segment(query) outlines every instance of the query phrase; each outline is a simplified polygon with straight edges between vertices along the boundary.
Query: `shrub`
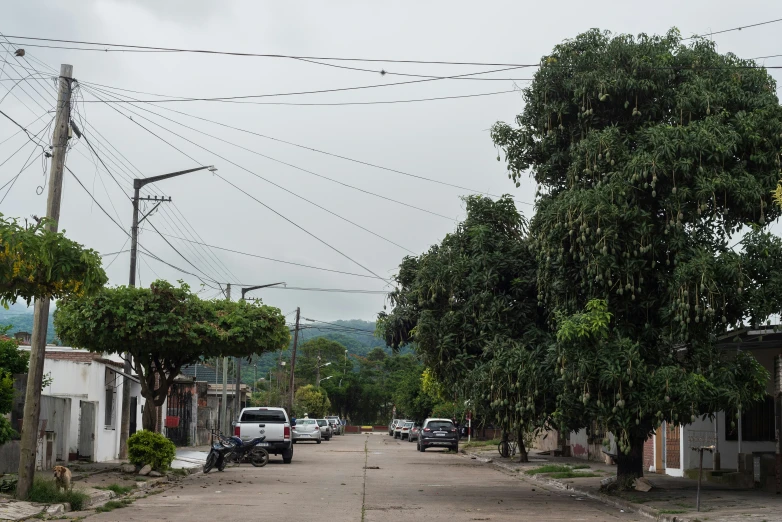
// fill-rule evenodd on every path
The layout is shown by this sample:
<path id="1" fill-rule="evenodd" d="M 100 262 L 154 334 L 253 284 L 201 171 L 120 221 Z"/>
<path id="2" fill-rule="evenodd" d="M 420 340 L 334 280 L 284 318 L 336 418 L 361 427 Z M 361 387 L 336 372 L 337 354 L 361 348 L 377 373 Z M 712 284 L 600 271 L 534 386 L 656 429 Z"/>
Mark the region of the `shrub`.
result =
<path id="1" fill-rule="evenodd" d="M 154 470 L 163 471 L 167 470 L 174 458 L 176 453 L 176 449 L 173 443 L 161 434 L 146 430 L 142 430 L 129 437 L 128 442 L 128 457 L 131 463 L 139 466 L 150 465 Z"/>
<path id="2" fill-rule="evenodd" d="M 30 502 L 43 503 L 69 503 L 73 511 L 79 511 L 87 507 L 89 499 L 88 495 L 81 491 L 72 489 L 69 491 L 58 491 L 57 487 L 54 481 L 36 477 L 30 490 L 28 499 Z"/>

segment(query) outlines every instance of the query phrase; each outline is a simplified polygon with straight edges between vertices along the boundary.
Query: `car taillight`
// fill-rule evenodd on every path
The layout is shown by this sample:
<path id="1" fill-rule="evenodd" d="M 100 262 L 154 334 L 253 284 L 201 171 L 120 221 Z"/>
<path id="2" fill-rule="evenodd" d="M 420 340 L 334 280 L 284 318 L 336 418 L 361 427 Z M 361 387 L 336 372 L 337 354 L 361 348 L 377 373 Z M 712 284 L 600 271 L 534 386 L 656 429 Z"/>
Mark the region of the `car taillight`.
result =
<path id="1" fill-rule="evenodd" d="M 422 431 L 427 432 L 429 432 L 432 431 L 428 428 L 426 428 Z"/>
<path id="2" fill-rule="evenodd" d="M 449 431 L 453 432 L 456 432 L 457 430 L 454 428 Z"/>
<path id="3" fill-rule="evenodd" d="M 234 428 L 234 436 L 240 437 L 240 426 L 238 425 L 237 424 Z"/>
<path id="4" fill-rule="evenodd" d="M 285 426 L 284 429 L 284 438 L 286 439 L 290 439 L 291 434 L 291 430 L 290 426 Z"/>

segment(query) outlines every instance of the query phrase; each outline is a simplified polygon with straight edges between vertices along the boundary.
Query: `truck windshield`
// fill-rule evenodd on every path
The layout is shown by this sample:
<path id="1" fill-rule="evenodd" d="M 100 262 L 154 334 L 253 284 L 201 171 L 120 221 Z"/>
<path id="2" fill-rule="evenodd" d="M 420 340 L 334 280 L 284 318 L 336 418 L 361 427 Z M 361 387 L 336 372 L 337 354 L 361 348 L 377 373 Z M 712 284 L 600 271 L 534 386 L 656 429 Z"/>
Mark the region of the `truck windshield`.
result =
<path id="1" fill-rule="evenodd" d="M 240 422 L 257 422 L 280 423 L 285 423 L 286 420 L 284 412 L 279 410 L 245 410 L 242 414 Z"/>

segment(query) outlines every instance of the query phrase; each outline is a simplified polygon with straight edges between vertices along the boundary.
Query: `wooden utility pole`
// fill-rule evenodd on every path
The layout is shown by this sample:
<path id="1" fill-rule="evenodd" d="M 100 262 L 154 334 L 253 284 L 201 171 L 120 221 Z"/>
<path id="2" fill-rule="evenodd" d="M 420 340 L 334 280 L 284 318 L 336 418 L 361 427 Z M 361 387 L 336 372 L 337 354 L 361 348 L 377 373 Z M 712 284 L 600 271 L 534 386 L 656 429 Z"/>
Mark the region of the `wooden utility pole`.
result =
<path id="1" fill-rule="evenodd" d="M 297 306 L 296 312 L 296 316 L 293 347 L 292 346 L 291 362 L 289 390 L 289 399 L 288 410 L 291 417 L 293 416 L 293 408 L 295 388 L 294 384 L 295 376 L 295 369 L 296 353 L 298 338 L 300 315 L 300 308 Z"/>
<path id="2" fill-rule="evenodd" d="M 228 368 L 228 357 L 223 357 L 223 383 L 221 395 L 220 427 L 220 430 L 227 436 L 229 431 L 227 424 L 227 390 Z M 231 299 L 231 284 L 228 282 L 226 290 L 226 298 L 229 302 Z"/>
<path id="3" fill-rule="evenodd" d="M 28 497 L 34 478 L 39 424 L 41 392 L 44 366 L 50 304 L 50 299 L 36 299 L 35 304 L 29 368 L 24 407 L 20 446 L 20 460 L 16 493 L 17 498 L 24 499 Z M 46 216 L 51 220 L 46 226 L 49 231 L 57 232 L 60 215 L 64 167 L 69 133 L 73 65 L 62 64 L 60 70 L 58 96 L 56 111 L 56 122 L 53 135 L 51 164 Z"/>

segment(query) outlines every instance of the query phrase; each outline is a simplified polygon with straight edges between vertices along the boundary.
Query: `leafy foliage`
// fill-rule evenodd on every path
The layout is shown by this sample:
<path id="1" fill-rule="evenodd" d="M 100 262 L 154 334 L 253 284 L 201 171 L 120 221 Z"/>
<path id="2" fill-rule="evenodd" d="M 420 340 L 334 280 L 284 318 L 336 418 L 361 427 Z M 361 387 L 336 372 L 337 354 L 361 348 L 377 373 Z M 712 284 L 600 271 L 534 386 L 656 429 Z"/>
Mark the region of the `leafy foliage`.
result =
<path id="1" fill-rule="evenodd" d="M 546 370 L 546 344 L 545 321 L 537 302 L 536 261 L 526 234 L 526 221 L 517 211 L 511 198 L 506 196 L 495 202 L 481 196 L 465 197 L 468 218 L 438 244 L 417 258 L 407 257 L 401 264 L 397 278 L 398 288 L 390 296 L 394 309 L 390 314 L 380 313 L 377 327 L 390 346 L 396 348 L 412 342 L 427 368 L 426 378 L 435 380 L 443 387 L 442 394 L 451 404 L 441 404 L 436 410 L 454 412 L 460 417 L 465 398 L 471 399 L 473 409 L 482 417 L 492 419 L 497 426 L 518 434 L 541 427 L 547 422 L 546 403 L 554 400 L 549 386 L 555 381 Z"/>
<path id="2" fill-rule="evenodd" d="M 9 413 L 12 408 L 14 392 L 13 383 L 13 374 L 19 374 L 26 373 L 28 368 L 29 355 L 23 351 L 18 349 L 18 344 L 16 340 L 11 338 L 5 337 L 6 328 L 0 328 L 0 446 L 17 435 L 11 426 L 10 422 L 5 418 L 5 414 Z"/>
<path id="3" fill-rule="evenodd" d="M 57 488 L 55 481 L 39 477 L 35 477 L 33 484 L 28 495 L 28 501 L 45 504 L 58 503 L 66 503 L 70 504 L 72 510 L 77 511 L 88 508 L 90 497 L 85 492 L 74 489 L 63 491 Z"/>
<path id="4" fill-rule="evenodd" d="M 231 356 L 242 357 L 279 349 L 289 342 L 289 333 L 279 309 L 255 303 L 222 301 L 203 301 L 189 291 L 189 287 L 184 284 L 177 288 L 164 281 L 156 281 L 148 288 L 120 287 L 103 290 L 93 296 L 70 297 L 61 301 L 55 314 L 55 326 L 59 336 L 64 342 L 96 352 L 131 353 L 134 371 L 140 376 L 142 393 L 150 404 L 161 407 L 170 387 L 183 365 L 196 363 L 201 357 Z M 143 421 L 145 429 L 153 430 L 155 425 L 154 408 L 147 407 Z"/>
<path id="5" fill-rule="evenodd" d="M 538 183 L 537 213 L 531 225 L 538 270 L 539 302 L 554 314 L 559 340 L 553 351 L 561 384 L 555 418 L 561 428 L 591 427 L 593 418 L 620 438 L 619 475 L 641 475 L 641 443 L 661 420 L 675 423 L 760 396 L 765 386 L 762 368 L 747 356 L 728 358 L 716 348 L 716 336 L 749 316 L 754 324 L 780 311 L 780 240 L 761 230 L 782 211 L 771 203 L 771 194 L 779 179 L 779 155 L 782 144 L 782 114 L 773 79 L 753 62 L 717 53 L 712 42 L 697 38 L 686 47 L 675 29 L 664 36 L 615 36 L 594 29 L 556 46 L 524 93 L 526 104 L 514 127 L 499 122 L 491 132 L 496 145 L 505 151 L 510 178 L 516 181 L 528 168 Z M 743 239 L 741 253 L 729 248 L 730 238 L 748 225 L 754 230 Z"/>
<path id="6" fill-rule="evenodd" d="M 144 429 L 135 433 L 128 438 L 128 458 L 131 463 L 137 466 L 141 466 L 150 465 L 154 470 L 161 471 L 166 471 L 170 466 L 176 455 L 176 448 L 173 442 L 161 434 Z"/>
<path id="7" fill-rule="evenodd" d="M 62 298 L 72 294 L 79 295 L 91 293 L 102 287 L 107 281 L 107 277 L 101 266 L 101 259 L 98 253 L 66 238 L 63 233 L 50 232 L 47 228 L 48 220 L 44 219 L 32 225 L 20 225 L 17 220 L 6 218 L 0 213 L 0 304 L 5 307 L 16 302 L 18 298 L 26 300 L 28 304 L 34 299 Z"/>
<path id="8" fill-rule="evenodd" d="M 329 413 L 331 405 L 327 393 L 322 388 L 318 388 L 312 385 L 305 385 L 296 390 L 294 398 L 294 412 L 297 417 L 302 417 L 306 414 L 312 418 L 321 418 L 325 416 Z"/>

